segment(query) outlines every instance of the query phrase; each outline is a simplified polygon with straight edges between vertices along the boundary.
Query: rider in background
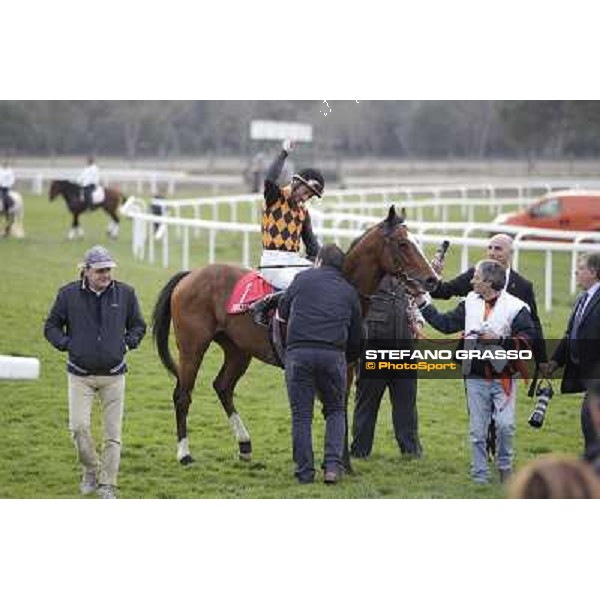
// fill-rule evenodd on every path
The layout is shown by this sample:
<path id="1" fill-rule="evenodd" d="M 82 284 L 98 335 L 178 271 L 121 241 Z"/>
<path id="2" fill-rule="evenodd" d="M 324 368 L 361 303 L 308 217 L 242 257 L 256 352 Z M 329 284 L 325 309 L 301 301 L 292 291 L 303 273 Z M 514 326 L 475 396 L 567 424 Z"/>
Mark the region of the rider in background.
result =
<path id="1" fill-rule="evenodd" d="M 93 156 L 88 156 L 88 165 L 83 169 L 78 178 L 77 181 L 83 190 L 83 201 L 88 208 L 92 206 L 92 195 L 99 183 L 99 170 L 96 164 Z"/>
<path id="2" fill-rule="evenodd" d="M 2 210 L 7 216 L 13 203 L 10 193 L 11 189 L 15 182 L 15 176 L 13 170 L 9 165 L 9 161 L 5 160 L 0 171 L 0 194 L 2 201 Z"/>
<path id="3" fill-rule="evenodd" d="M 292 176 L 291 182 L 281 188 L 278 183 L 285 161 L 292 149 L 292 141 L 286 140 L 283 144 L 281 151 L 266 173 L 264 187 L 264 203 L 262 215 L 262 251 L 260 268 L 265 279 L 280 291 L 286 289 L 298 273 L 311 265 L 319 250 L 319 244 L 313 232 L 310 217 L 305 203 L 314 196 L 321 197 L 324 189 L 324 179 L 320 171 L 310 168 L 302 170 Z M 277 293 L 266 297 L 253 305 L 254 319 L 257 324 L 266 325 L 266 312 L 275 307 L 281 294 Z M 304 243 L 307 258 L 300 257 L 300 240 Z"/>

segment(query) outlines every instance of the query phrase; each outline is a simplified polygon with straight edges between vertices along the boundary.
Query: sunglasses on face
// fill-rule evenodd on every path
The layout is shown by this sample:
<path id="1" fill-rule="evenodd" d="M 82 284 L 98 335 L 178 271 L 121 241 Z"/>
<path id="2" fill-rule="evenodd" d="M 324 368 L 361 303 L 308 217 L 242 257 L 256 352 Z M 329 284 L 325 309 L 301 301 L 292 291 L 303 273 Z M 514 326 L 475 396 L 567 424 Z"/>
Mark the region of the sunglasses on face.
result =
<path id="1" fill-rule="evenodd" d="M 106 268 L 92 269 L 92 272 L 95 274 L 108 274 L 110 273 L 112 269 L 109 267 Z"/>
<path id="2" fill-rule="evenodd" d="M 487 249 L 491 250 L 495 250 L 502 251 L 503 249 L 503 247 L 495 245 L 491 245 L 487 247 L 489 248 Z"/>

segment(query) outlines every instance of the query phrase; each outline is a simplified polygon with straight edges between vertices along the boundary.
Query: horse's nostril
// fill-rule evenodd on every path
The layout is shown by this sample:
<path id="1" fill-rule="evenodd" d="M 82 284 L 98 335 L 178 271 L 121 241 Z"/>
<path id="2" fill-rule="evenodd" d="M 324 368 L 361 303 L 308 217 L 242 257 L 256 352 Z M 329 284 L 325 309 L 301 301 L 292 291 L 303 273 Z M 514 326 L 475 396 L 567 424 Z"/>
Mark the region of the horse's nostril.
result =
<path id="1" fill-rule="evenodd" d="M 438 279 L 434 277 L 430 277 L 425 280 L 425 286 L 426 290 L 430 292 L 436 289 L 436 288 L 438 284 Z"/>

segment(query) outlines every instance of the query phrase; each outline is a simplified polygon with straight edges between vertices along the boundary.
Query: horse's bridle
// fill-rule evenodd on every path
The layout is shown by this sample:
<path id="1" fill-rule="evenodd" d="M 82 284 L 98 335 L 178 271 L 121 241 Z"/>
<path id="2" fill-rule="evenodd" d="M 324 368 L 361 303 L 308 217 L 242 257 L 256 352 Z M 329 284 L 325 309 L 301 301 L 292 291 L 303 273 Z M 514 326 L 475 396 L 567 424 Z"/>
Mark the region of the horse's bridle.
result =
<path id="1" fill-rule="evenodd" d="M 398 252 L 394 252 L 395 248 L 392 247 L 391 258 L 392 264 L 394 271 L 392 275 L 401 281 L 405 285 L 407 290 L 410 295 L 418 295 L 426 291 L 423 285 L 419 280 L 409 276 L 400 263 L 399 252 L 400 248 L 410 243 L 410 240 L 406 239 L 399 240 L 392 238 L 391 233 L 385 236 L 384 244 L 385 243 L 391 246 L 394 244 L 398 247 Z"/>

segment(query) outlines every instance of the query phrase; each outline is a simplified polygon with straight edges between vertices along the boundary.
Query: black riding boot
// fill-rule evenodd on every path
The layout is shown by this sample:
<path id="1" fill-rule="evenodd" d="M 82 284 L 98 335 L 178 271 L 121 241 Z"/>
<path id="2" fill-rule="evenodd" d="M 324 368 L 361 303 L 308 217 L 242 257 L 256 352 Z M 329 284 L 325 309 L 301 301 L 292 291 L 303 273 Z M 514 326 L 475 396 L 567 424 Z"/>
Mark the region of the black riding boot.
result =
<path id="1" fill-rule="evenodd" d="M 268 316 L 269 311 L 275 309 L 278 305 L 280 299 L 284 292 L 285 291 L 275 292 L 276 293 L 269 294 L 260 300 L 252 304 L 250 308 L 253 313 L 253 319 L 256 324 L 267 327 L 269 323 Z"/>

